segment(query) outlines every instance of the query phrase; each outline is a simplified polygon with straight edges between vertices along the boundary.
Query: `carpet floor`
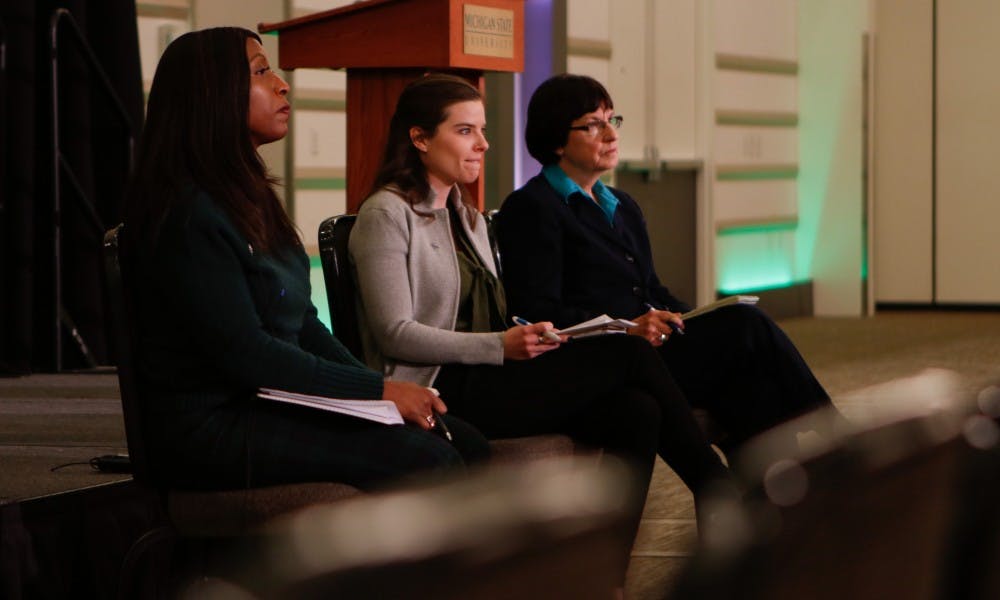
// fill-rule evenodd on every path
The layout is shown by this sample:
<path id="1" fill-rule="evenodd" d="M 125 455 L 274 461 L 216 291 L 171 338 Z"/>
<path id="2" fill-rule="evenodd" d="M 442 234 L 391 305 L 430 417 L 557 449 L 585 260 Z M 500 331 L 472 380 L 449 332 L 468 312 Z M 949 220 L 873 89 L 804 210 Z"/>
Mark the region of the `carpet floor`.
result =
<path id="1" fill-rule="evenodd" d="M 879 402 L 878 385 L 933 369 L 943 370 L 965 391 L 973 394 L 1000 381 L 1000 312 L 891 311 L 868 318 L 807 318 L 784 320 L 782 325 L 847 418 L 861 418 Z M 86 462 L 92 456 L 126 451 L 115 375 L 36 375 L 13 379 L 0 379 L 0 504 L 122 479 L 121 475 L 97 473 Z M 626 597 L 651 600 L 666 597 L 692 551 L 697 536 L 691 494 L 662 462 L 658 462 L 627 578 Z"/>

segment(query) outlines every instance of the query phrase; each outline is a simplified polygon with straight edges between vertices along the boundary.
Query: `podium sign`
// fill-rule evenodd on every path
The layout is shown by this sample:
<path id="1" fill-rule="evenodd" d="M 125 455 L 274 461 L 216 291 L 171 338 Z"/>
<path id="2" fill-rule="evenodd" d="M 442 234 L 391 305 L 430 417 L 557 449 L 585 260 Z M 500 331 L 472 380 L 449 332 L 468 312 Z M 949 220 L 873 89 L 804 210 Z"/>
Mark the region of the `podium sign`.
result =
<path id="1" fill-rule="evenodd" d="M 370 0 L 278 23 L 258 25 L 261 33 L 277 32 L 279 36 L 279 64 L 282 69 L 309 68 L 347 68 L 347 210 L 353 213 L 370 192 L 384 147 L 390 119 L 399 95 L 405 86 L 428 71 L 447 72 L 466 78 L 483 91 L 483 71 L 521 72 L 524 64 L 523 50 L 524 14 L 523 0 Z M 482 208 L 482 174 L 479 182 L 469 187 Z"/>
<path id="2" fill-rule="evenodd" d="M 506 58 L 512 59 L 514 55 L 514 11 L 469 4 L 463 6 L 463 52 L 467 55 L 473 55 Z"/>

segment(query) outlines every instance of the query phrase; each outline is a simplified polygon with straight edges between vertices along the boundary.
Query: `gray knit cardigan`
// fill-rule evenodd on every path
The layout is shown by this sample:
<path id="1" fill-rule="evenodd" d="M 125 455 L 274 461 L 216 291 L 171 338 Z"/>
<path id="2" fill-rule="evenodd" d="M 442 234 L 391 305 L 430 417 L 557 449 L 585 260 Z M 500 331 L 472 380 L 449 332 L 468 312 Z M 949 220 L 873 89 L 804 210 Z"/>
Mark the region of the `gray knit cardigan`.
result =
<path id="1" fill-rule="evenodd" d="M 431 385 L 442 364 L 501 364 L 503 360 L 503 332 L 483 333 L 454 332 L 460 293 L 459 269 L 447 208 L 433 209 L 433 196 L 417 205 L 417 209 L 434 217 L 420 216 L 395 192 L 383 188 L 363 202 L 349 240 L 352 269 L 359 289 L 358 315 L 366 361 L 370 367 L 382 371 L 386 378 Z M 486 223 L 477 212 L 474 230 L 464 218 L 462 225 L 481 261 L 495 275 L 496 271 L 489 245 Z M 457 188 L 452 188 L 448 201 L 458 206 L 461 200 Z"/>

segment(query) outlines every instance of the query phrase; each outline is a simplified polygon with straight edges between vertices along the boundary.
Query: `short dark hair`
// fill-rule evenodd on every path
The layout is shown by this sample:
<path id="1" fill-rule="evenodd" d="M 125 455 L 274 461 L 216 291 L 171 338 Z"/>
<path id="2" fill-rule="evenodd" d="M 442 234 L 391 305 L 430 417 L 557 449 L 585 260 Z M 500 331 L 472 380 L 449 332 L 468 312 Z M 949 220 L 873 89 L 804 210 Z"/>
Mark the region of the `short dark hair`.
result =
<path id="1" fill-rule="evenodd" d="M 529 154 L 543 165 L 558 163 L 560 158 L 556 150 L 565 146 L 568 140 L 571 123 L 583 115 L 602 108 L 613 109 L 613 103 L 607 90 L 600 82 L 588 76 L 568 74 L 561 74 L 550 78 L 541 84 L 532 95 L 528 106 L 525 139 Z"/>
<path id="2" fill-rule="evenodd" d="M 426 198 L 430 191 L 427 173 L 419 152 L 410 138 L 410 128 L 417 127 L 432 137 L 439 125 L 447 119 L 449 108 L 455 104 L 467 101 L 482 101 L 483 97 L 478 89 L 468 81 L 458 76 L 439 73 L 430 73 L 408 84 L 400 96 L 390 123 L 384 155 L 373 186 L 373 192 L 389 185 L 400 193 L 411 207 Z M 463 200 L 468 204 L 467 194 L 463 188 Z"/>
<path id="3" fill-rule="evenodd" d="M 149 95 L 145 124 L 138 145 L 126 210 L 127 233 L 146 244 L 152 244 L 166 215 L 176 203 L 186 201 L 185 186 L 193 184 L 210 195 L 224 210 L 253 246 L 268 251 L 282 247 L 302 245 L 297 232 L 273 190 L 274 183 L 253 144 L 248 124 L 250 77 L 246 46 L 247 39 L 261 40 L 256 33 L 242 28 L 220 27 L 185 33 L 167 47 L 158 63 Z"/>

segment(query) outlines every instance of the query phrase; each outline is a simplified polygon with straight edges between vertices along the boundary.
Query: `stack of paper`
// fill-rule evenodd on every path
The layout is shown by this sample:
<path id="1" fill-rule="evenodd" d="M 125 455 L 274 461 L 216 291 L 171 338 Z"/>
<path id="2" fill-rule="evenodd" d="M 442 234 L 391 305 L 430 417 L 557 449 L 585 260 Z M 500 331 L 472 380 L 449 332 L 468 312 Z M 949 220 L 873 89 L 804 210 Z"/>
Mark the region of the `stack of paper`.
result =
<path id="1" fill-rule="evenodd" d="M 322 410 L 330 411 L 391 425 L 398 424 L 403 424 L 403 420 L 395 404 L 387 400 L 361 400 L 341 399 L 295 393 L 286 391 L 266 388 L 261 388 L 258 392 L 258 397 L 316 408 Z"/>
<path id="2" fill-rule="evenodd" d="M 715 310 L 722 307 L 737 304 L 743 304 L 754 305 L 759 301 L 759 297 L 750 295 L 736 295 L 720 299 L 712 303 L 699 307 L 681 315 L 682 320 L 686 320 Z"/>
<path id="3" fill-rule="evenodd" d="M 638 325 L 634 322 L 623 319 L 614 319 L 604 314 L 589 320 L 578 324 L 565 329 L 556 331 L 557 334 L 576 338 L 614 333 L 626 333 L 626 329 Z"/>

